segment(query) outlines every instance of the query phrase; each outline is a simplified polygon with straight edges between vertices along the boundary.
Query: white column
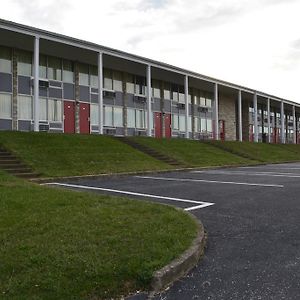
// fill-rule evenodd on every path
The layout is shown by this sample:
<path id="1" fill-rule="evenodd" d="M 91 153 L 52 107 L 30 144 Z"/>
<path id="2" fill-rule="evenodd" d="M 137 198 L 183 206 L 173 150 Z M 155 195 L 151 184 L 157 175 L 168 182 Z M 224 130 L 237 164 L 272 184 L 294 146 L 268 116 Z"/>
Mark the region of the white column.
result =
<path id="1" fill-rule="evenodd" d="M 281 143 L 284 144 L 285 144 L 285 125 L 284 110 L 284 104 L 282 100 L 281 102 Z"/>
<path id="2" fill-rule="evenodd" d="M 296 123 L 296 110 L 295 106 L 292 107 L 293 121 L 293 143 L 295 144 L 297 143 L 297 139 L 295 138 L 297 137 L 296 130 L 297 132 Z"/>
<path id="3" fill-rule="evenodd" d="M 39 130 L 39 41 L 40 41 L 38 36 L 36 36 L 34 42 L 34 89 L 34 131 L 38 132 Z"/>
<path id="4" fill-rule="evenodd" d="M 188 77 L 186 74 L 184 82 L 185 98 L 185 128 L 186 126 L 185 138 L 188 139 L 189 137 L 189 109 L 188 92 L 189 88 L 188 81 Z"/>
<path id="5" fill-rule="evenodd" d="M 100 52 L 98 54 L 98 113 L 99 117 L 98 120 L 99 134 L 102 135 L 103 133 L 103 54 L 104 53 Z"/>
<path id="6" fill-rule="evenodd" d="M 270 113 L 271 113 L 270 106 L 270 98 L 268 98 L 267 101 L 267 119 L 268 135 L 268 143 L 271 143 L 271 128 Z"/>
<path id="7" fill-rule="evenodd" d="M 152 117 L 151 102 L 151 96 L 152 92 L 151 83 L 151 67 L 149 64 L 147 67 L 147 136 L 151 137 L 152 135 L 151 121 Z"/>
<path id="8" fill-rule="evenodd" d="M 258 117 L 257 100 L 257 95 L 255 91 L 253 98 L 254 115 L 254 142 L 258 142 Z"/>
<path id="9" fill-rule="evenodd" d="M 242 124 L 242 92 L 240 89 L 238 92 L 238 115 L 239 137 L 239 141 L 241 142 L 243 141 Z"/>
<path id="10" fill-rule="evenodd" d="M 219 110 L 218 108 L 219 104 L 218 89 L 218 85 L 216 82 L 214 85 L 214 111 L 215 125 L 214 123 L 215 131 L 215 140 L 219 140 Z"/>

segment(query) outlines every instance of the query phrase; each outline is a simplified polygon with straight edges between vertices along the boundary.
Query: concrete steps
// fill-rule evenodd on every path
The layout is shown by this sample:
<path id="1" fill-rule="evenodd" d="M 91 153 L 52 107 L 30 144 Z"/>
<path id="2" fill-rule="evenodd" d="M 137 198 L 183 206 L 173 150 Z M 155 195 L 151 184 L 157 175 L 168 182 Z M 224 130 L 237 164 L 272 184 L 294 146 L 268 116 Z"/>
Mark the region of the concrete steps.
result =
<path id="1" fill-rule="evenodd" d="M 12 175 L 20 178 L 29 179 L 34 179 L 39 177 L 40 175 L 32 170 L 31 168 L 26 165 L 21 161 L 13 154 L 7 150 L 2 148 L 0 148 L 0 169 L 1 169 Z"/>
<path id="2" fill-rule="evenodd" d="M 170 157 L 147 146 L 141 144 L 127 137 L 115 137 L 115 138 L 124 143 L 130 146 L 135 149 L 140 151 L 156 159 L 166 163 L 172 166 L 180 168 L 185 168 L 189 167 L 189 166 Z"/>

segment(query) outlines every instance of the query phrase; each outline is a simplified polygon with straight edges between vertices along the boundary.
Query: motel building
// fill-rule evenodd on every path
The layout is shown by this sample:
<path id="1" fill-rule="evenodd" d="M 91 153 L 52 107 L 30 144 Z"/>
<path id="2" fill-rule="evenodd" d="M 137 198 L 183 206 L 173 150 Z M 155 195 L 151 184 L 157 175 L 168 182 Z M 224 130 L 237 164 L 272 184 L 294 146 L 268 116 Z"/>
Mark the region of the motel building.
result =
<path id="1" fill-rule="evenodd" d="M 190 71 L 138 56 L 88 42 L 3 20 L 0 20 L 0 130 L 37 131 L 65 133 L 98 134 L 121 136 L 145 136 L 202 140 L 212 139 L 234 141 L 246 141 L 276 143 L 300 143 L 300 104 L 255 90 L 212 78 Z"/>

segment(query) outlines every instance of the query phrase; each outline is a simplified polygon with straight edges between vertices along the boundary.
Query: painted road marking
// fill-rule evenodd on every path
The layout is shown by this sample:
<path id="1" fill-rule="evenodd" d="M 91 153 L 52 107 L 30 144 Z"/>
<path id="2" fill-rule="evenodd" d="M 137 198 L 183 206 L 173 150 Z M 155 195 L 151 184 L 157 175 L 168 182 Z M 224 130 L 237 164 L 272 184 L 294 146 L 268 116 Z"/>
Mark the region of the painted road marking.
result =
<path id="1" fill-rule="evenodd" d="M 291 173 L 275 172 L 254 172 L 234 171 L 193 171 L 190 173 L 200 173 L 204 174 L 221 175 L 237 175 L 256 176 L 266 176 L 277 177 L 296 178 L 300 178 L 300 174 Z"/>
<path id="2" fill-rule="evenodd" d="M 271 187 L 284 188 L 284 186 L 282 185 L 273 184 L 269 184 L 249 183 L 242 182 L 222 181 L 211 180 L 193 179 L 188 179 L 164 177 L 160 177 L 142 176 L 135 176 L 136 178 L 147 179 L 158 180 L 173 181 L 190 182 L 194 182 L 213 183 L 225 184 L 240 185 L 252 186 Z"/>
<path id="3" fill-rule="evenodd" d="M 110 192 L 129 195 L 145 197 L 149 198 L 153 198 L 166 200 L 173 201 L 189 203 L 197 204 L 198 205 L 194 206 L 184 209 L 187 211 L 190 211 L 207 207 L 214 205 L 214 203 L 199 201 L 192 200 L 186 199 L 169 197 L 150 194 L 139 193 L 135 192 L 118 190 L 105 188 L 88 186 L 80 185 L 69 184 L 57 183 L 46 183 L 41 185 L 51 185 L 67 187 L 82 189 L 91 190 L 96 190 Z"/>

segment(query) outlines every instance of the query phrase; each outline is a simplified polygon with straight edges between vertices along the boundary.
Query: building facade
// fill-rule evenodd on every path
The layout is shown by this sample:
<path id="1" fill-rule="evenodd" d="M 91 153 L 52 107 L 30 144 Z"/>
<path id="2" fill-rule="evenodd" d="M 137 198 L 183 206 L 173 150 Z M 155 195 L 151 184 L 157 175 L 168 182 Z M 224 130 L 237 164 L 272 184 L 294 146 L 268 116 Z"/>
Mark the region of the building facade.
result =
<path id="1" fill-rule="evenodd" d="M 145 58 L 87 42 L 6 21 L 0 19 L 0 130 L 41 131 L 64 133 L 101 134 L 124 136 L 150 136 L 161 138 L 179 137 L 200 140 L 214 139 L 277 143 L 300 143 L 300 104 L 270 95 Z"/>

